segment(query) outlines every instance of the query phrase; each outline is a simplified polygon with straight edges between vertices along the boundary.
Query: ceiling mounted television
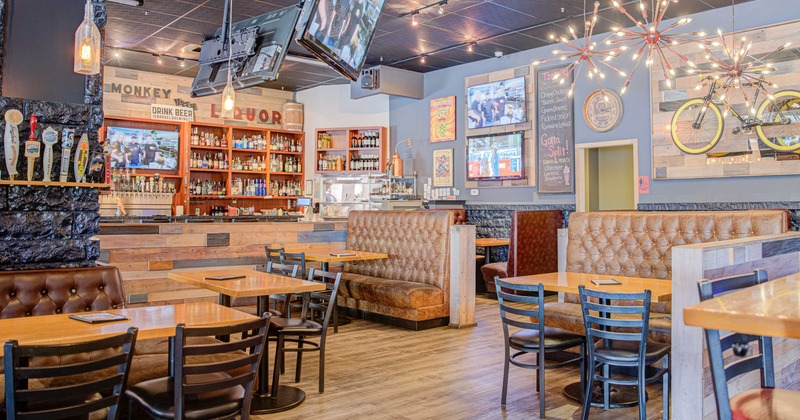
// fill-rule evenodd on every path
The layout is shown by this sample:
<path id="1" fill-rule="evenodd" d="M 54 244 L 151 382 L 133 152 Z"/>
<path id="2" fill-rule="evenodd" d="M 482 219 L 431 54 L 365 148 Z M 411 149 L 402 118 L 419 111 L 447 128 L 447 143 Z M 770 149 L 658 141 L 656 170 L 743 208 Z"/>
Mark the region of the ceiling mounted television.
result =
<path id="1" fill-rule="evenodd" d="M 352 81 L 356 81 L 363 66 L 381 12 L 384 6 L 385 0 L 306 0 L 298 25 L 297 42 L 334 69 Z"/>
<path id="2" fill-rule="evenodd" d="M 467 137 L 467 180 L 472 181 L 507 180 L 524 179 L 524 131 L 516 131 L 518 132 L 502 133 Z"/>
<path id="3" fill-rule="evenodd" d="M 177 128 L 171 131 L 124 127 L 108 126 L 106 130 L 107 143 L 110 151 L 111 168 L 129 168 L 167 170 L 177 170 L 179 159 L 179 132 Z"/>
<path id="4" fill-rule="evenodd" d="M 488 127 L 509 124 L 521 123 L 526 121 L 526 99 L 525 76 L 510 79 L 467 87 L 468 107 L 467 123 L 469 129 Z"/>
<path id="5" fill-rule="evenodd" d="M 217 29 L 213 38 L 203 41 L 199 61 L 200 69 L 193 82 L 191 96 L 198 97 L 221 93 L 227 82 L 228 71 L 233 71 L 232 82 L 235 90 L 257 85 L 264 82 L 276 80 L 288 47 L 293 37 L 300 11 L 299 6 L 290 6 L 271 12 L 232 24 L 231 70 L 229 70 L 228 63 L 229 50 L 224 28 Z M 229 18 L 226 13 L 224 20 Z"/>

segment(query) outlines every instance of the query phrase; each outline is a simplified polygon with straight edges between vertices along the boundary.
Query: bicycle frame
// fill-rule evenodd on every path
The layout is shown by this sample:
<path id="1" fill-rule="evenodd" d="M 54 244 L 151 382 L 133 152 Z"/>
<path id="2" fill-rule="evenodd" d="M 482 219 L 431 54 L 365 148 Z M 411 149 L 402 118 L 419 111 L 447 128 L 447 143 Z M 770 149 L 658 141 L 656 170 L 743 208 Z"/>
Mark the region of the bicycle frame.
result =
<path id="1" fill-rule="evenodd" d="M 740 121 L 741 125 L 738 129 L 734 129 L 735 134 L 741 129 L 747 129 L 758 126 L 772 126 L 788 124 L 788 119 L 784 117 L 782 112 L 778 108 L 777 111 L 780 116 L 780 120 L 773 122 L 764 122 L 752 116 L 743 117 L 731 106 L 727 106 L 734 117 Z M 717 89 L 717 83 L 713 81 L 710 85 L 709 91 L 703 99 L 706 105 L 699 113 L 692 126 L 694 129 L 700 129 L 702 122 L 707 110 L 708 104 L 712 102 Z M 763 89 L 764 76 L 762 75 L 756 85 L 757 87 L 749 109 L 755 109 L 759 94 Z M 723 98 L 722 103 L 728 105 L 728 104 Z M 721 89 L 727 86 L 722 84 Z"/>

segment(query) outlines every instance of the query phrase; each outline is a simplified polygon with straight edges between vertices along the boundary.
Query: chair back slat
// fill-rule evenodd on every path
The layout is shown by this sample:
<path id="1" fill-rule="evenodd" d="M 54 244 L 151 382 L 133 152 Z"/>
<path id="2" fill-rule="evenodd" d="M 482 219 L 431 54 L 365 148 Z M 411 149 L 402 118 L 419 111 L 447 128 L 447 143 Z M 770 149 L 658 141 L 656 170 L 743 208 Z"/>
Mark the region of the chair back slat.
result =
<path id="1" fill-rule="evenodd" d="M 534 323 L 535 322 L 528 322 L 522 321 L 518 319 L 514 319 L 506 317 L 501 319 L 504 325 L 510 325 L 522 329 L 534 329 L 534 330 L 538 329 L 538 322 Z"/>
<path id="2" fill-rule="evenodd" d="M 626 333 L 624 332 L 612 331 L 592 328 L 591 333 L 591 337 L 598 339 L 602 339 L 622 341 L 628 341 L 639 342 L 642 340 L 642 336 L 640 332 L 632 333 Z"/>
<path id="3" fill-rule="evenodd" d="M 130 327 L 125 333 L 97 340 L 74 344 L 44 345 L 19 345 L 15 340 L 4 344 L 5 405 L 8 418 L 40 418 L 56 419 L 81 416 L 103 409 L 109 409 L 108 419 L 116 419 L 120 397 L 127 380 L 138 330 Z M 60 367 L 31 366 L 33 360 L 43 357 L 62 357 L 76 355 L 87 358 L 86 362 L 73 362 Z M 36 378 L 53 385 L 42 389 L 29 389 L 28 380 Z M 92 355 L 100 354 L 99 358 L 91 359 Z M 99 394 L 104 396 L 99 399 L 95 398 Z"/>
<path id="4" fill-rule="evenodd" d="M 719 330 L 706 329 L 705 332 L 718 415 L 722 419 L 730 419 L 732 415 L 730 405 L 730 397 L 727 382 L 736 377 L 756 370 L 760 371 L 761 388 L 774 388 L 774 363 L 772 345 L 772 341 L 770 337 L 733 333 L 723 335 Z M 697 283 L 701 302 L 707 300 L 745 288 L 754 286 L 768 281 L 768 272 L 763 269 L 757 269 L 751 273 L 712 280 L 704 279 Z M 731 349 L 734 358 L 725 365 L 725 353 Z M 759 354 L 748 354 L 753 347 L 758 347 Z"/>
<path id="5" fill-rule="evenodd" d="M 601 316 L 587 315 L 587 318 L 590 324 L 605 327 L 617 328 L 638 329 L 642 327 L 642 319 L 631 319 L 609 318 L 603 317 Z"/>
<path id="6" fill-rule="evenodd" d="M 267 312 L 259 319 L 230 326 L 188 328 L 183 324 L 177 325 L 175 339 L 175 356 L 172 361 L 172 367 L 174 374 L 174 406 L 175 418 L 192 417 L 192 407 L 186 405 L 186 401 L 192 401 L 202 397 L 203 393 L 212 390 L 223 390 L 241 386 L 244 390 L 240 414 L 249 412 L 254 383 L 259 362 L 264 349 L 271 314 Z M 242 340 L 233 340 L 229 343 L 219 344 L 187 345 L 187 337 L 237 335 L 242 335 Z M 207 355 L 226 354 L 231 358 L 223 362 L 207 363 L 193 363 L 188 356 Z M 247 366 L 247 372 L 234 377 L 230 370 Z M 216 374 L 208 376 L 213 379 L 197 384 L 198 374 Z"/>
<path id="7" fill-rule="evenodd" d="M 615 314 L 645 314 L 645 309 L 642 305 L 631 306 L 618 304 L 624 301 L 637 301 L 642 299 L 634 298 L 629 300 L 620 300 L 616 299 L 607 304 L 599 303 L 587 300 L 585 304 L 586 308 L 590 311 L 596 311 L 600 313 Z"/>
<path id="8" fill-rule="evenodd" d="M 538 305 L 532 309 L 524 308 L 517 306 L 512 306 L 506 303 L 505 304 L 506 300 L 504 298 L 504 303 L 499 305 L 502 310 L 508 313 L 525 317 L 530 317 L 537 318 L 540 314 L 539 310 Z"/>
<path id="9" fill-rule="evenodd" d="M 297 265 L 286 263 L 275 263 L 271 261 L 267 262 L 266 272 L 268 273 L 281 275 L 293 278 L 297 277 L 299 266 Z"/>
<path id="10" fill-rule="evenodd" d="M 281 263 L 281 254 L 285 249 L 282 247 L 273 248 L 265 245 L 265 251 L 267 262 Z"/>

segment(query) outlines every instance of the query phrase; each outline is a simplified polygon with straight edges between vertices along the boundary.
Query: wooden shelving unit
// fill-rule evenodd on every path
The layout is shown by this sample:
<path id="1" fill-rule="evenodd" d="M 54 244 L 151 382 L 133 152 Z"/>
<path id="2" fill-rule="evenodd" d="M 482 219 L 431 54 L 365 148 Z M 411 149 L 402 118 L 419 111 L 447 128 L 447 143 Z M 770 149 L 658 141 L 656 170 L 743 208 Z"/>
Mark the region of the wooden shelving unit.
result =
<path id="1" fill-rule="evenodd" d="M 351 127 L 318 129 L 315 133 L 315 162 L 310 162 L 314 165 L 316 173 L 323 174 L 371 173 L 380 172 L 385 168 L 388 157 L 388 131 L 386 127 L 375 126 L 373 127 Z M 326 169 L 320 167 L 321 160 L 327 162 Z M 370 168 L 368 169 L 353 169 L 355 168 Z"/>
<path id="2" fill-rule="evenodd" d="M 176 192 L 172 205 L 183 205 L 187 214 L 195 214 L 196 208 L 200 208 L 201 214 L 210 213 L 211 206 L 224 206 L 236 200 L 239 207 L 254 206 L 256 211 L 279 207 L 285 210 L 293 210 L 289 206 L 290 200 L 296 200 L 296 196 L 272 196 L 269 187 L 271 182 L 296 182 L 299 187 L 303 189 L 305 169 L 304 152 L 287 150 L 270 150 L 270 144 L 279 140 L 286 140 L 305 150 L 304 133 L 277 129 L 263 129 L 205 123 L 166 123 L 180 126 L 180 144 L 178 169 L 174 171 L 137 169 L 136 176 L 153 176 L 156 172 L 161 177 L 176 181 Z M 266 196 L 231 196 L 231 189 L 237 177 L 243 180 L 263 180 L 267 190 Z M 190 163 L 193 153 L 221 158 L 228 162 L 228 169 L 200 168 L 191 168 Z M 219 183 L 225 190 L 224 195 L 195 195 L 190 190 L 193 181 L 206 181 Z M 246 161 L 251 156 L 264 159 L 266 170 L 258 171 L 234 170 L 231 165 L 235 157 Z M 290 158 L 299 163 L 301 168 L 301 172 L 270 171 L 270 159 L 276 155 L 284 160 Z M 258 135 L 266 140 L 266 149 L 234 148 L 234 139 L 240 139 L 244 136 L 251 138 Z M 133 128 L 151 124 L 161 124 L 162 122 L 131 118 L 107 117 L 106 124 L 113 125 L 130 124 Z M 195 131 L 201 139 L 203 132 L 226 140 L 224 146 L 197 144 L 191 144 Z M 107 184 L 83 184 L 67 183 L 62 186 L 84 186 L 110 188 Z M 25 181 L 13 181 L 21 185 L 36 185 Z M 105 132 L 105 126 L 99 131 L 102 136 Z M 56 187 L 60 183 L 47 183 Z"/>

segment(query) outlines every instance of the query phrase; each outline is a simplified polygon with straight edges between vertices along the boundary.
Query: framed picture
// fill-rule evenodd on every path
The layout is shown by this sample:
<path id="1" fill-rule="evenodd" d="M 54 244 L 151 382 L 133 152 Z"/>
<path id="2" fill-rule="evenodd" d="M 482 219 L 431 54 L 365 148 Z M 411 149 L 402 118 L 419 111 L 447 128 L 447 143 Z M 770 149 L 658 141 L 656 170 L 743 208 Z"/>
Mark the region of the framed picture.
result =
<path id="1" fill-rule="evenodd" d="M 443 97 L 445 98 L 432 99 L 430 102 L 430 143 L 456 140 L 456 96 Z"/>
<path id="2" fill-rule="evenodd" d="M 453 186 L 453 149 L 433 150 L 433 187 L 449 187 Z"/>

